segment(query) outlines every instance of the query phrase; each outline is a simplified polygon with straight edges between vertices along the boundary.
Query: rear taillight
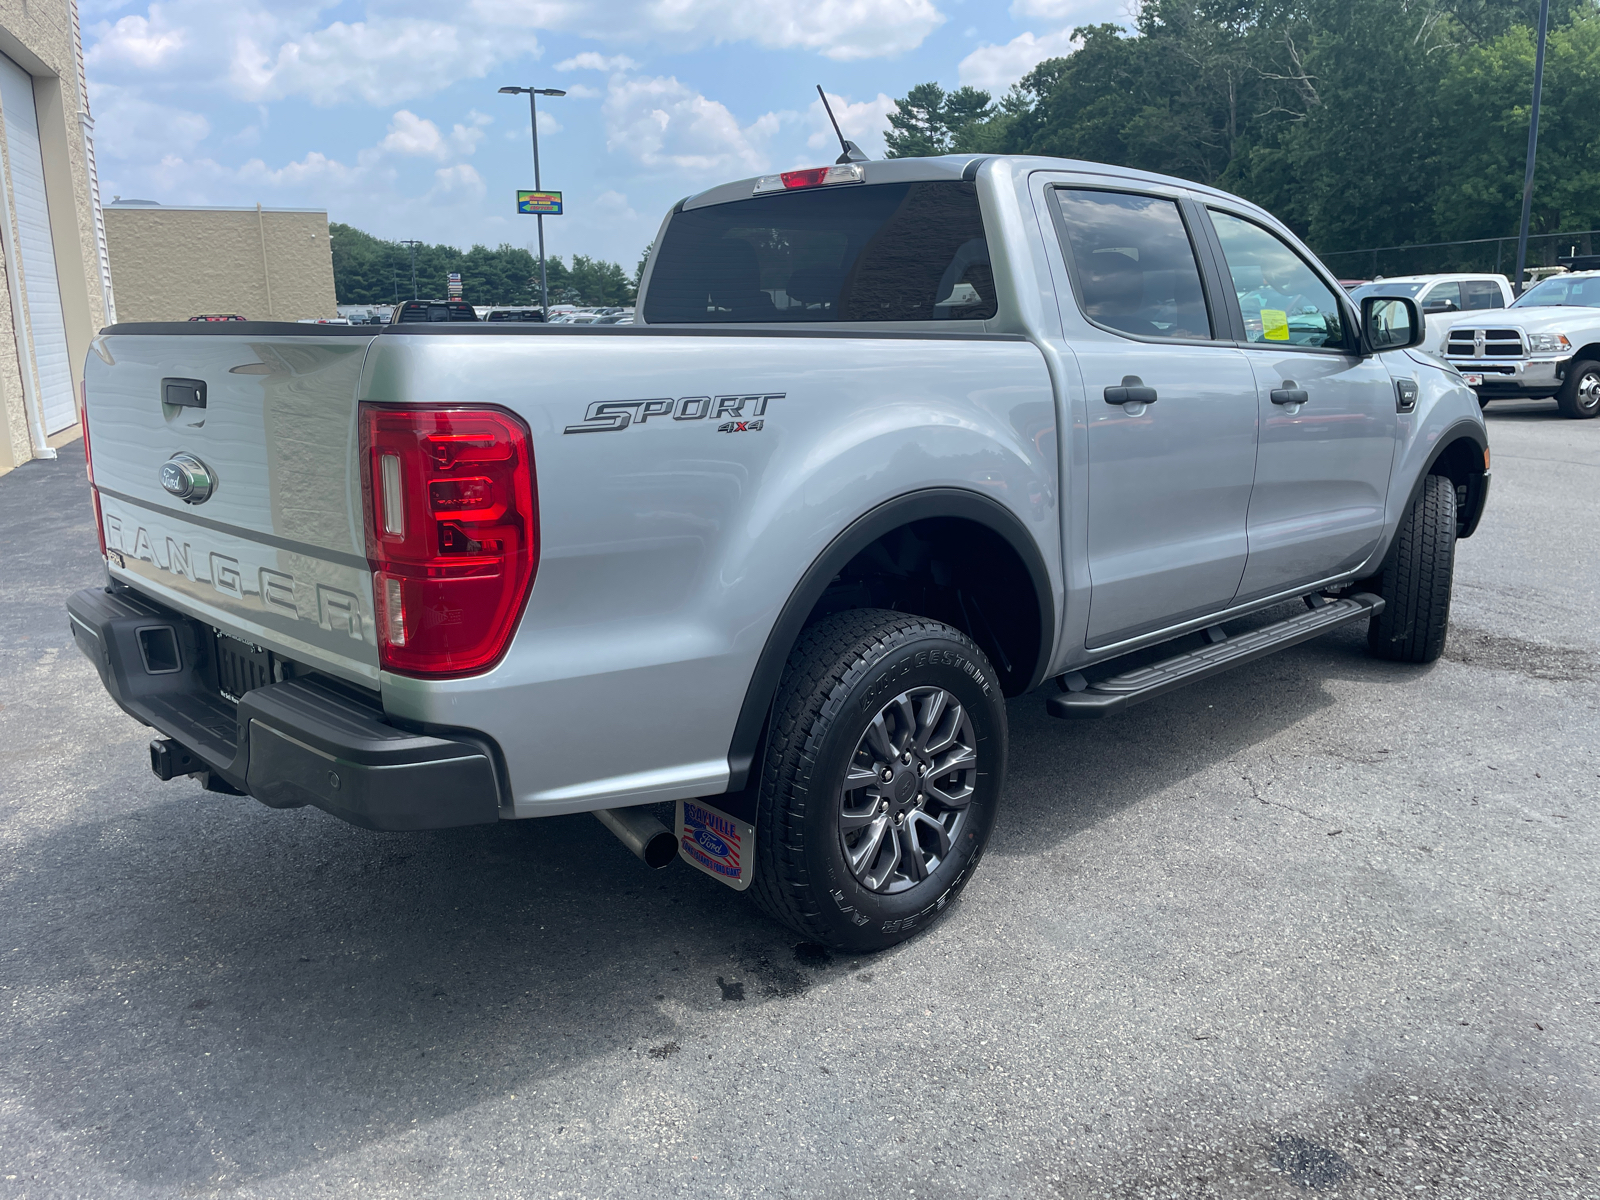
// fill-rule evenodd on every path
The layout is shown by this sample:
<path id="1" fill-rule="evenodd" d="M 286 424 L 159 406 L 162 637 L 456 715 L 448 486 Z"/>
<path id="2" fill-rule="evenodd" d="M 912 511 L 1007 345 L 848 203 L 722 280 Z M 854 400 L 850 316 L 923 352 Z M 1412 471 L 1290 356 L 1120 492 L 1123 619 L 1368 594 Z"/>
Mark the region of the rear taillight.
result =
<path id="1" fill-rule="evenodd" d="M 497 409 L 388 407 L 363 403 L 361 410 L 367 556 L 372 569 L 380 664 L 385 670 L 426 677 L 456 676 L 487 670 L 505 653 L 529 593 L 538 563 L 538 532 L 532 440 L 526 425 L 513 414 Z"/>
<path id="2" fill-rule="evenodd" d="M 107 556 L 107 550 L 104 530 L 104 524 L 98 490 L 94 483 L 92 460 L 90 453 L 90 437 L 87 416 L 87 384 L 85 380 L 80 383 L 78 408 L 79 424 L 81 429 L 87 476 L 90 487 L 95 517 L 100 552 L 103 559 Z"/>

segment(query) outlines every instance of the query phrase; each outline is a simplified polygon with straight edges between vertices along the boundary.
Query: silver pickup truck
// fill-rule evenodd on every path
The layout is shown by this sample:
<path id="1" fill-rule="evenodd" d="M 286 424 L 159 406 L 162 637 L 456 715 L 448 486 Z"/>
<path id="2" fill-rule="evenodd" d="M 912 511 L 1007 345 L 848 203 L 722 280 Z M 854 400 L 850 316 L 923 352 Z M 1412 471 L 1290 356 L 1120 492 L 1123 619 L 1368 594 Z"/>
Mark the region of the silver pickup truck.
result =
<path id="1" fill-rule="evenodd" d="M 324 329 L 270 324 L 111 326 L 95 342 L 87 364 L 84 427 L 109 580 L 70 598 L 71 628 L 119 706 L 154 729 L 153 769 L 282 808 L 311 805 L 371 829 L 410 830 L 593 811 L 648 862 L 682 860 L 741 891 L 808 938 L 855 951 L 890 946 L 936 919 L 979 863 L 1006 779 L 1007 700 L 1052 685 L 1041 701 L 1059 718 L 1096 718 L 1353 621 L 1366 623 L 1375 655 L 1409 663 L 1437 658 L 1446 632 L 1455 542 L 1477 526 L 1490 481 L 1486 431 L 1473 394 L 1433 357 L 1409 351 L 1424 333 L 1413 301 L 1373 297 L 1358 308 L 1282 224 L 1244 200 L 1173 179 L 1078 162 L 1018 157 L 948 157 L 835 165 L 722 185 L 677 204 L 662 224 L 631 327 L 450 322 Z M 639 806 L 676 802 L 672 832 Z M 1232 624 L 1302 597 L 1304 608 Z"/>

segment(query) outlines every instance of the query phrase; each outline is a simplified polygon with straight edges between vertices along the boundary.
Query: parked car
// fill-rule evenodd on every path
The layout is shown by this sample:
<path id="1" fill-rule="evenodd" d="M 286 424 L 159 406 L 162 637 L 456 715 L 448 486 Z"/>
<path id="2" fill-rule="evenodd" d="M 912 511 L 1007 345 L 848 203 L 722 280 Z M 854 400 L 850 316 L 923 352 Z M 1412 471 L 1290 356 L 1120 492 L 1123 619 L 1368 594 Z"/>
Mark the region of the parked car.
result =
<path id="1" fill-rule="evenodd" d="M 493 308 L 488 313 L 486 320 L 493 322 L 513 321 L 524 322 L 542 322 L 544 318 L 543 314 L 538 308 Z"/>
<path id="2" fill-rule="evenodd" d="M 455 300 L 412 300 L 395 307 L 390 319 L 390 325 L 421 323 L 478 322 L 479 318 L 473 306 L 463 301 Z"/>
<path id="3" fill-rule="evenodd" d="M 1514 295 L 1509 279 L 1501 273 L 1458 273 L 1402 276 L 1380 279 L 1360 285 L 1351 292 L 1357 302 L 1369 296 L 1405 296 L 1414 299 L 1425 314 L 1504 308 L 1512 302 Z"/>
<path id="4" fill-rule="evenodd" d="M 1427 352 L 1441 354 L 1448 330 L 1458 319 L 1456 314 L 1461 311 L 1504 308 L 1512 302 L 1514 294 L 1510 282 L 1503 274 L 1437 274 L 1407 276 L 1376 280 L 1353 289 L 1351 294 L 1358 301 L 1368 296 L 1408 296 L 1416 300 L 1424 312 L 1427 334 L 1419 348 Z"/>
<path id="5" fill-rule="evenodd" d="M 1503 313 L 1494 313 L 1492 319 L 1453 323 L 1449 330 L 1444 354 L 1485 406 L 1494 399 L 1537 399 L 1553 397 L 1562 416 L 1589 420 L 1600 414 L 1600 269 L 1549 275 L 1523 292 Z"/>
<path id="6" fill-rule="evenodd" d="M 117 704 L 153 728 L 152 769 L 284 808 L 312 805 L 369 829 L 423 829 L 591 811 L 648 863 L 682 860 L 756 900 L 806 938 L 856 952 L 888 947 L 938 919 L 978 867 L 1003 798 L 1009 698 L 1054 685 L 1038 702 L 1058 718 L 1099 718 L 1338 627 L 1360 625 L 1379 659 L 1431 662 L 1445 643 L 1455 545 L 1477 527 L 1489 485 L 1486 426 L 1461 377 L 1414 347 L 1423 323 L 1413 298 L 1352 300 L 1280 221 L 1245 200 L 1185 180 L 1048 158 L 966 155 L 837 165 L 717 185 L 673 207 L 655 239 L 632 326 L 398 320 L 382 329 L 114 325 L 88 354 L 84 430 L 108 582 L 70 597 L 71 628 Z M 638 806 L 674 802 L 672 832 Z"/>

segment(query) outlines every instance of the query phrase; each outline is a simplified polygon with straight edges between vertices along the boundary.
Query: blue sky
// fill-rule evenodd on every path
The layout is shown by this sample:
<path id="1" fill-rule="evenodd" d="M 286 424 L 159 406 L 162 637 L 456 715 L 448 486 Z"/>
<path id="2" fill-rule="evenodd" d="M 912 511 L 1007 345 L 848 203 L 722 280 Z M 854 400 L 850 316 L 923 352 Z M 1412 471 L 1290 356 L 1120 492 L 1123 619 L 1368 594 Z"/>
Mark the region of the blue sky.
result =
<path id="1" fill-rule="evenodd" d="M 379 236 L 458 244 L 534 243 L 533 219 L 514 212 L 514 190 L 533 185 L 526 98 L 498 95 L 502 83 L 566 88 L 570 95 L 540 105 L 543 186 L 565 192 L 567 215 L 545 221 L 550 254 L 588 253 L 632 265 L 675 200 L 725 179 L 832 161 L 837 147 L 813 88 L 824 85 L 847 133 L 872 155 L 880 154 L 892 98 L 925 80 L 987 87 L 997 96 L 1040 59 L 1069 51 L 1071 26 L 1127 18 L 1127 0 L 876 0 L 480 0 L 317 3 L 312 0 L 171 0 L 165 4 L 80 0 L 102 194 L 180 204 L 310 206 Z"/>

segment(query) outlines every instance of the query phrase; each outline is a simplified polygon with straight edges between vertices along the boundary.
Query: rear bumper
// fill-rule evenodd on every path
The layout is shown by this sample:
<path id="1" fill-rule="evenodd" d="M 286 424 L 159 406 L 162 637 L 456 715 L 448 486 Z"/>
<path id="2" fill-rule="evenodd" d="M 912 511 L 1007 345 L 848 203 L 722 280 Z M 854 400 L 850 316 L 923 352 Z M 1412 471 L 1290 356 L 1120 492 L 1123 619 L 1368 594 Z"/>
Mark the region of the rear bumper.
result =
<path id="1" fill-rule="evenodd" d="M 73 636 L 97 670 L 109 694 L 125 712 L 177 742 L 214 777 L 276 808 L 313 805 L 354 824 L 380 830 L 417 830 L 493 822 L 500 818 L 501 798 L 497 748 L 486 738 L 469 732 L 435 736 L 400 729 L 388 721 L 377 702 L 321 678 L 294 678 L 248 690 L 236 704 L 217 689 L 215 637 L 209 628 L 132 592 L 86 589 L 71 596 L 67 604 Z"/>

